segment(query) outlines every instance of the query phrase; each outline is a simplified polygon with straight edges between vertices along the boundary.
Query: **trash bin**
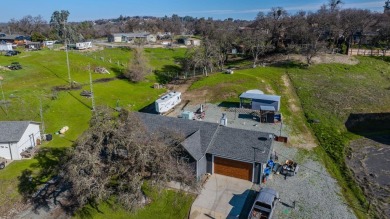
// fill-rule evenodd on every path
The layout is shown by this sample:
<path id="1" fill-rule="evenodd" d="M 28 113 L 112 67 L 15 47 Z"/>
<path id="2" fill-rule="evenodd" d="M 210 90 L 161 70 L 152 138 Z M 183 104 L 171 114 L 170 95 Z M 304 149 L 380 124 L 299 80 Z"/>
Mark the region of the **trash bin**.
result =
<path id="1" fill-rule="evenodd" d="M 47 134 L 46 136 L 46 140 L 49 141 L 53 140 L 52 139 L 52 134 Z"/>

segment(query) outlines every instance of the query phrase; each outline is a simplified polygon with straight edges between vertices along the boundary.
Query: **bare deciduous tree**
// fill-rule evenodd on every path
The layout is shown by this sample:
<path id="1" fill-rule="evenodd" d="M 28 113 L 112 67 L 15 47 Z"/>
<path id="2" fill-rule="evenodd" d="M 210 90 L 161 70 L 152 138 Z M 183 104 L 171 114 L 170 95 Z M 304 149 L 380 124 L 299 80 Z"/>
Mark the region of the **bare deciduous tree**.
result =
<path id="1" fill-rule="evenodd" d="M 40 33 L 44 32 L 47 26 L 47 21 L 45 21 L 41 15 L 34 17 L 30 15 L 27 15 L 20 19 L 21 20 L 11 19 L 8 23 L 8 25 L 13 32 L 20 33 L 28 35 L 30 35 L 34 32 Z"/>
<path id="2" fill-rule="evenodd" d="M 148 61 L 143 52 L 143 48 L 136 48 L 133 50 L 134 52 L 133 58 L 129 60 L 129 63 L 128 68 L 124 75 L 125 75 L 125 77 L 134 82 L 139 82 L 145 79 L 146 75 L 150 73 L 151 71 L 149 65 L 148 66 Z"/>
<path id="3" fill-rule="evenodd" d="M 77 142 L 74 148 L 69 154 L 61 174 L 65 183 L 70 183 L 71 187 L 68 197 L 71 205 L 76 208 L 89 204 L 93 205 L 105 200 L 114 195 L 118 203 L 127 209 L 133 210 L 145 204 L 141 201 L 145 198 L 141 187 L 146 180 L 156 187 L 164 187 L 166 183 L 173 180 L 192 187 L 196 186 L 195 176 L 188 164 L 178 158 L 184 149 L 179 145 L 183 138 L 182 134 L 172 132 L 168 130 L 162 130 L 158 133 L 149 133 L 143 124 L 135 114 L 125 111 L 120 112 L 119 118 L 115 118 L 112 111 L 106 108 L 99 108 L 95 113 L 91 122 L 91 127 Z"/>

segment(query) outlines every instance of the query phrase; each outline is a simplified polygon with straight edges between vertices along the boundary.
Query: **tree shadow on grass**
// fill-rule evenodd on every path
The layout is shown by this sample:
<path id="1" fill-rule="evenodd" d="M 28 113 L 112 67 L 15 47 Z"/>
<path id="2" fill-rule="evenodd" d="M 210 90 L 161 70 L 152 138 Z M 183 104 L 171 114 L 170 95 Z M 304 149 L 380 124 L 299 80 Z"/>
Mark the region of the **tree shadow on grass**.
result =
<path id="1" fill-rule="evenodd" d="M 179 76 L 181 76 L 182 69 L 179 66 L 175 65 L 165 65 L 161 70 L 157 70 L 154 72 L 156 76 L 157 82 L 161 84 L 165 84 L 170 82 L 175 79 L 178 79 Z"/>
<path id="2" fill-rule="evenodd" d="M 50 210 L 49 204 L 51 199 L 54 199 L 56 205 L 56 197 L 62 192 L 66 190 L 67 185 L 59 185 L 59 178 L 57 175 L 60 169 L 61 159 L 65 157 L 67 148 L 41 148 L 38 152 L 34 157 L 38 162 L 31 165 L 31 169 L 27 169 L 23 170 L 21 176 L 18 177 L 18 191 L 23 197 L 23 201 L 30 202 L 33 206 L 33 210 L 36 211 L 39 209 Z"/>
<path id="3" fill-rule="evenodd" d="M 120 67 L 112 67 L 110 68 L 111 72 L 113 72 L 115 74 L 116 78 L 120 79 L 124 79 L 125 77 L 124 78 L 124 73 L 125 69 Z"/>
<path id="4" fill-rule="evenodd" d="M 71 96 L 76 100 L 89 109 L 92 110 L 92 107 L 91 107 L 85 103 L 80 99 L 70 92 L 68 92 L 70 96 Z"/>
<path id="5" fill-rule="evenodd" d="M 287 61 L 279 61 L 271 64 L 270 66 L 275 67 L 290 69 L 297 68 L 301 69 L 305 69 L 309 66 L 306 64 L 295 61 L 285 60 Z"/>

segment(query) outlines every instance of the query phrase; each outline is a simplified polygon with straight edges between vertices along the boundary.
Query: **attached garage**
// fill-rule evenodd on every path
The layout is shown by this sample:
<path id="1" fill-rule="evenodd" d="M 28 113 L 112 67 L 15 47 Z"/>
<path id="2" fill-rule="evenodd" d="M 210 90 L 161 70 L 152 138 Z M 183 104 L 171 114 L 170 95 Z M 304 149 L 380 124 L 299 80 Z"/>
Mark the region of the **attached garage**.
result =
<path id="1" fill-rule="evenodd" d="M 222 158 L 218 157 L 214 157 L 214 173 L 242 179 L 252 181 L 253 164 L 239 161 Z"/>

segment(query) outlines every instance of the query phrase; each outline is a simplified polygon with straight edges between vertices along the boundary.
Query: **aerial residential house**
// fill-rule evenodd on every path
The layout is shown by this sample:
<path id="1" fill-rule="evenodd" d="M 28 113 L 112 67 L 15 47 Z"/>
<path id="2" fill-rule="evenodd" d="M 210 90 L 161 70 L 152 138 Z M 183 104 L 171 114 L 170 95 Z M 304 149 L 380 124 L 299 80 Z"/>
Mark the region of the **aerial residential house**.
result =
<path id="1" fill-rule="evenodd" d="M 148 43 L 154 43 L 158 40 L 157 39 L 156 35 L 148 33 L 149 32 L 141 32 L 139 33 L 118 33 L 110 34 L 108 37 L 108 42 L 118 42 L 135 43 L 133 42 L 137 39 L 143 40 Z"/>
<path id="2" fill-rule="evenodd" d="M 183 153 L 181 158 L 187 161 L 193 169 L 194 176 L 199 180 L 207 173 L 212 174 L 219 174 L 250 181 L 254 183 L 261 183 L 262 173 L 270 157 L 273 146 L 273 134 L 239 129 L 224 126 L 228 124 L 220 122 L 222 124 L 190 120 L 144 113 L 136 113 L 151 134 L 157 133 L 164 129 L 168 129 L 185 137 L 181 144 L 186 153 Z"/>
<path id="3" fill-rule="evenodd" d="M 201 40 L 193 38 L 185 38 L 184 40 L 184 44 L 187 46 L 200 46 Z"/>
<path id="4" fill-rule="evenodd" d="M 18 160 L 22 159 L 21 153 L 26 150 L 40 144 L 41 140 L 41 136 L 39 127 L 39 123 L 35 122 L 27 121 L 2 121 L 0 124 L 0 157 L 7 159 L 14 160 Z"/>

